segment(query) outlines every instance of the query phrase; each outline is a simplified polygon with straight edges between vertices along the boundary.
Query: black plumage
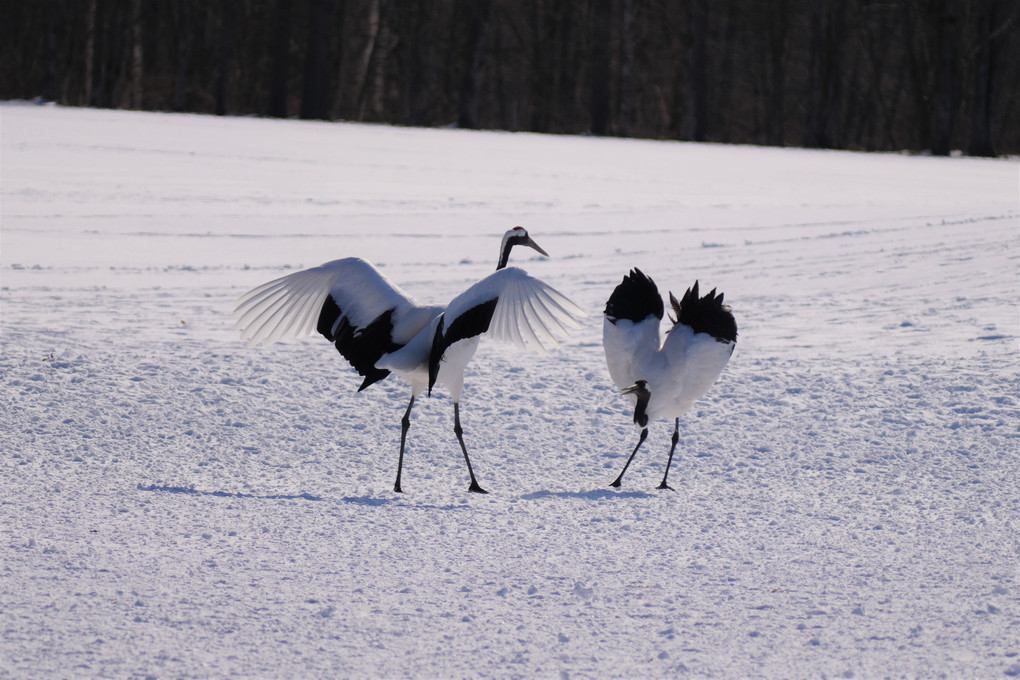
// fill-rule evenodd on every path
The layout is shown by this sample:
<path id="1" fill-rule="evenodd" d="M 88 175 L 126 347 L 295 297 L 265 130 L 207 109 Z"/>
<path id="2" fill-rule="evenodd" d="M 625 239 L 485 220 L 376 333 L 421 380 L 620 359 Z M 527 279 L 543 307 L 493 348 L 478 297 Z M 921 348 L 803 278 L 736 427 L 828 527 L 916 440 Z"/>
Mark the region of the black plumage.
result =
<path id="1" fill-rule="evenodd" d="M 606 304 L 605 315 L 608 320 L 615 325 L 619 319 L 625 319 L 637 323 L 651 316 L 661 320 L 664 313 L 664 307 L 663 302 L 652 279 L 635 267 L 614 290 Z"/>
<path id="2" fill-rule="evenodd" d="M 735 342 L 737 338 L 737 326 L 730 307 L 722 302 L 724 295 L 714 289 L 703 297 L 699 297 L 699 285 L 697 281 L 685 293 L 680 302 L 670 292 L 670 300 L 675 316 L 672 320 L 674 324 L 680 323 L 688 326 L 696 333 L 707 333 L 721 342 Z"/>
<path id="3" fill-rule="evenodd" d="M 392 333 L 393 327 L 392 316 L 395 310 L 392 308 L 382 313 L 366 326 L 359 328 L 353 325 L 331 295 L 327 295 L 320 312 L 316 330 L 334 344 L 339 353 L 365 378 L 358 391 L 362 391 L 374 383 L 384 379 L 390 374 L 389 370 L 377 368 L 375 364 L 384 354 L 394 351 L 402 346 L 392 341 Z"/>
<path id="4" fill-rule="evenodd" d="M 447 349 L 456 342 L 480 335 L 488 330 L 493 315 L 499 298 L 492 298 L 469 309 L 455 318 L 448 328 L 445 325 L 445 316 L 441 318 L 436 330 L 429 356 L 429 384 L 428 389 L 430 394 L 438 375 L 440 362 Z"/>

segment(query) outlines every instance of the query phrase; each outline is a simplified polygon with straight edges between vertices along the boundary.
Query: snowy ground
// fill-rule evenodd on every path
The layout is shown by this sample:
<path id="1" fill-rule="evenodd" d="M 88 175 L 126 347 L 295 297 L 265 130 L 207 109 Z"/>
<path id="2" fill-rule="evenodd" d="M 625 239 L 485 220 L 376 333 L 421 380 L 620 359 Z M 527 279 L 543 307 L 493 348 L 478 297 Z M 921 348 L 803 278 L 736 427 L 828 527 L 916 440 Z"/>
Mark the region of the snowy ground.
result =
<path id="1" fill-rule="evenodd" d="M 2 325 L 0 366 L 0 677 L 523 677 L 1020 677 L 1020 472 L 1018 164 L 1012 161 L 937 158 L 67 109 L 2 105 Z M 469 494 L 446 395 L 420 402 L 410 434 L 402 496 L 391 492 L 406 388 L 393 378 L 358 394 L 359 379 L 321 337 L 249 350 L 232 327 L 228 312 L 239 293 L 283 273 L 344 256 L 363 255 L 423 302 L 443 303 L 493 268 L 502 231 L 522 223 L 553 258 L 520 253 L 515 262 L 577 300 L 592 316 L 568 345 L 541 358 L 483 343 L 468 371 L 462 418 L 484 496 Z M 624 400 L 611 386 L 601 351 L 601 308 L 615 284 L 635 265 L 678 294 L 695 280 L 724 291 L 741 328 L 737 351 L 716 387 L 684 418 L 672 492 L 656 492 L 672 428 L 657 422 L 618 492 L 608 488 L 637 438 Z"/>

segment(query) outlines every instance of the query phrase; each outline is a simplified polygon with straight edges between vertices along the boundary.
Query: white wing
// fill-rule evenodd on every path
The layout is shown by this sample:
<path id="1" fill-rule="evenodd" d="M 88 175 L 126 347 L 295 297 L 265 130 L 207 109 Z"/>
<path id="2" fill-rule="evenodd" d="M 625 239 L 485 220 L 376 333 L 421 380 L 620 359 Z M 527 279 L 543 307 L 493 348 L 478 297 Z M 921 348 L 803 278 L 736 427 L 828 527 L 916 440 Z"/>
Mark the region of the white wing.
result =
<path id="1" fill-rule="evenodd" d="M 706 393 L 717 380 L 730 358 L 735 346 L 735 342 L 717 339 L 706 333 L 696 333 L 689 327 L 679 322 L 669 332 L 661 350 L 661 355 L 665 357 L 667 365 L 664 372 L 670 377 L 664 383 L 663 389 L 669 394 L 660 395 L 665 399 L 673 402 L 678 413 L 686 410 L 698 399 Z"/>
<path id="2" fill-rule="evenodd" d="M 242 295 L 235 304 L 233 315 L 236 326 L 250 345 L 269 344 L 279 340 L 302 337 L 315 333 L 325 299 L 331 295 L 353 327 L 360 328 L 366 326 L 387 310 L 394 309 L 394 336 L 402 329 L 407 341 L 418 331 L 399 328 L 401 318 L 416 317 L 414 313 L 420 309 L 415 302 L 367 261 L 357 258 L 346 258 L 294 273 L 263 284 Z"/>
<path id="3" fill-rule="evenodd" d="M 608 369 L 612 380 L 619 389 L 624 389 L 632 385 L 639 379 L 650 380 L 654 371 L 652 364 L 659 348 L 659 335 L 660 321 L 655 315 L 650 315 L 641 321 L 636 323 L 628 319 L 618 318 L 614 324 L 608 317 L 604 317 L 603 328 L 603 345 Z"/>
<path id="4" fill-rule="evenodd" d="M 570 332 L 581 327 L 581 321 L 586 315 L 580 307 L 560 292 L 518 268 L 512 267 L 499 270 L 478 282 L 452 301 L 444 313 L 447 329 L 454 329 L 454 323 L 468 311 L 496 300 L 490 319 L 477 319 L 488 322 L 485 333 L 497 341 L 512 344 L 522 349 L 544 352 L 569 336 Z M 476 328 L 466 328 L 454 340 L 479 334 L 486 324 L 482 323 Z"/>

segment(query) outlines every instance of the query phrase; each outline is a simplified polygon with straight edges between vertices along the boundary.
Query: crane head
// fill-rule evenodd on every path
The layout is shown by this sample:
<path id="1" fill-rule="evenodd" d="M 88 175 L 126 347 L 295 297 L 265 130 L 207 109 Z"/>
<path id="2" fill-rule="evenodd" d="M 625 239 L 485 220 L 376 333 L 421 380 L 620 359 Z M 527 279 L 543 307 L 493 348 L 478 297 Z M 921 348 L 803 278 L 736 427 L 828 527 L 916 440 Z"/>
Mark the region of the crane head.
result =
<path id="1" fill-rule="evenodd" d="M 510 250 L 515 246 L 520 245 L 527 246 L 535 250 L 544 256 L 549 257 L 548 253 L 537 244 L 530 236 L 525 228 L 521 226 L 515 226 L 504 234 L 501 245 L 499 262 L 497 266 L 497 270 L 506 266 L 509 256 Z"/>

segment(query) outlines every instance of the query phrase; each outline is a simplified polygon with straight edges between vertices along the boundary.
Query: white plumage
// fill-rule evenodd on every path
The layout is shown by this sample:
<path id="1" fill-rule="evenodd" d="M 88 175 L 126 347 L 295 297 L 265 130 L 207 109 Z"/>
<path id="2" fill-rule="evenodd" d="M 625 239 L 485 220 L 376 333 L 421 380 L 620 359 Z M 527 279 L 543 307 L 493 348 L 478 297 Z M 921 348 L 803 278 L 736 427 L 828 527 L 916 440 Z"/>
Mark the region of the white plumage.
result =
<path id="1" fill-rule="evenodd" d="M 465 369 L 474 354 L 481 334 L 526 350 L 544 352 L 578 327 L 585 313 L 567 297 L 517 267 L 506 268 L 510 250 L 517 245 L 526 245 L 547 256 L 522 227 L 515 227 L 504 234 L 496 272 L 479 281 L 443 307 L 420 305 L 368 262 L 359 258 L 341 259 L 276 279 L 253 289 L 239 298 L 234 309 L 235 323 L 250 346 L 319 333 L 326 337 L 365 379 L 359 391 L 393 372 L 411 384 L 411 398 L 403 418 L 395 491 L 400 492 L 403 455 L 414 399 L 438 382 L 447 388 L 454 402 L 454 429 L 469 471 L 471 491 L 485 493 L 475 478 L 463 439 L 458 410 Z"/>
<path id="2" fill-rule="evenodd" d="M 737 327 L 729 307 L 723 304 L 723 295 L 712 291 L 703 297 L 699 296 L 697 281 L 679 301 L 670 293 L 670 302 L 676 317 L 661 346 L 659 335 L 664 306 L 654 282 L 639 270 L 634 268 L 621 282 L 607 301 L 603 325 L 603 342 L 608 369 L 613 382 L 630 397 L 634 406 L 634 421 L 641 429 L 638 444 L 612 486 L 619 487 L 624 473 L 647 436 L 649 421 L 661 418 L 675 418 L 672 445 L 660 489 L 670 488 L 667 483 L 669 468 L 679 437 L 679 417 L 714 384 L 731 356 L 736 343 Z"/>
<path id="3" fill-rule="evenodd" d="M 483 300 L 496 299 L 497 303 L 493 312 L 487 333 L 492 339 L 524 349 L 545 353 L 548 347 L 556 346 L 569 330 L 579 327 L 576 320 L 584 312 L 568 298 L 547 284 L 530 276 L 522 269 L 512 267 L 501 269 L 482 280 L 454 299 L 448 306 L 444 315 L 448 319 L 455 319 Z"/>
<path id="4" fill-rule="evenodd" d="M 442 311 L 441 307 L 421 307 L 370 263 L 360 258 L 346 258 L 294 273 L 263 284 L 242 295 L 235 304 L 234 317 L 235 323 L 251 346 L 307 336 L 315 333 L 323 303 L 331 295 L 354 327 L 367 327 L 383 310 L 394 309 L 394 338 L 405 343 L 433 317 Z"/>

